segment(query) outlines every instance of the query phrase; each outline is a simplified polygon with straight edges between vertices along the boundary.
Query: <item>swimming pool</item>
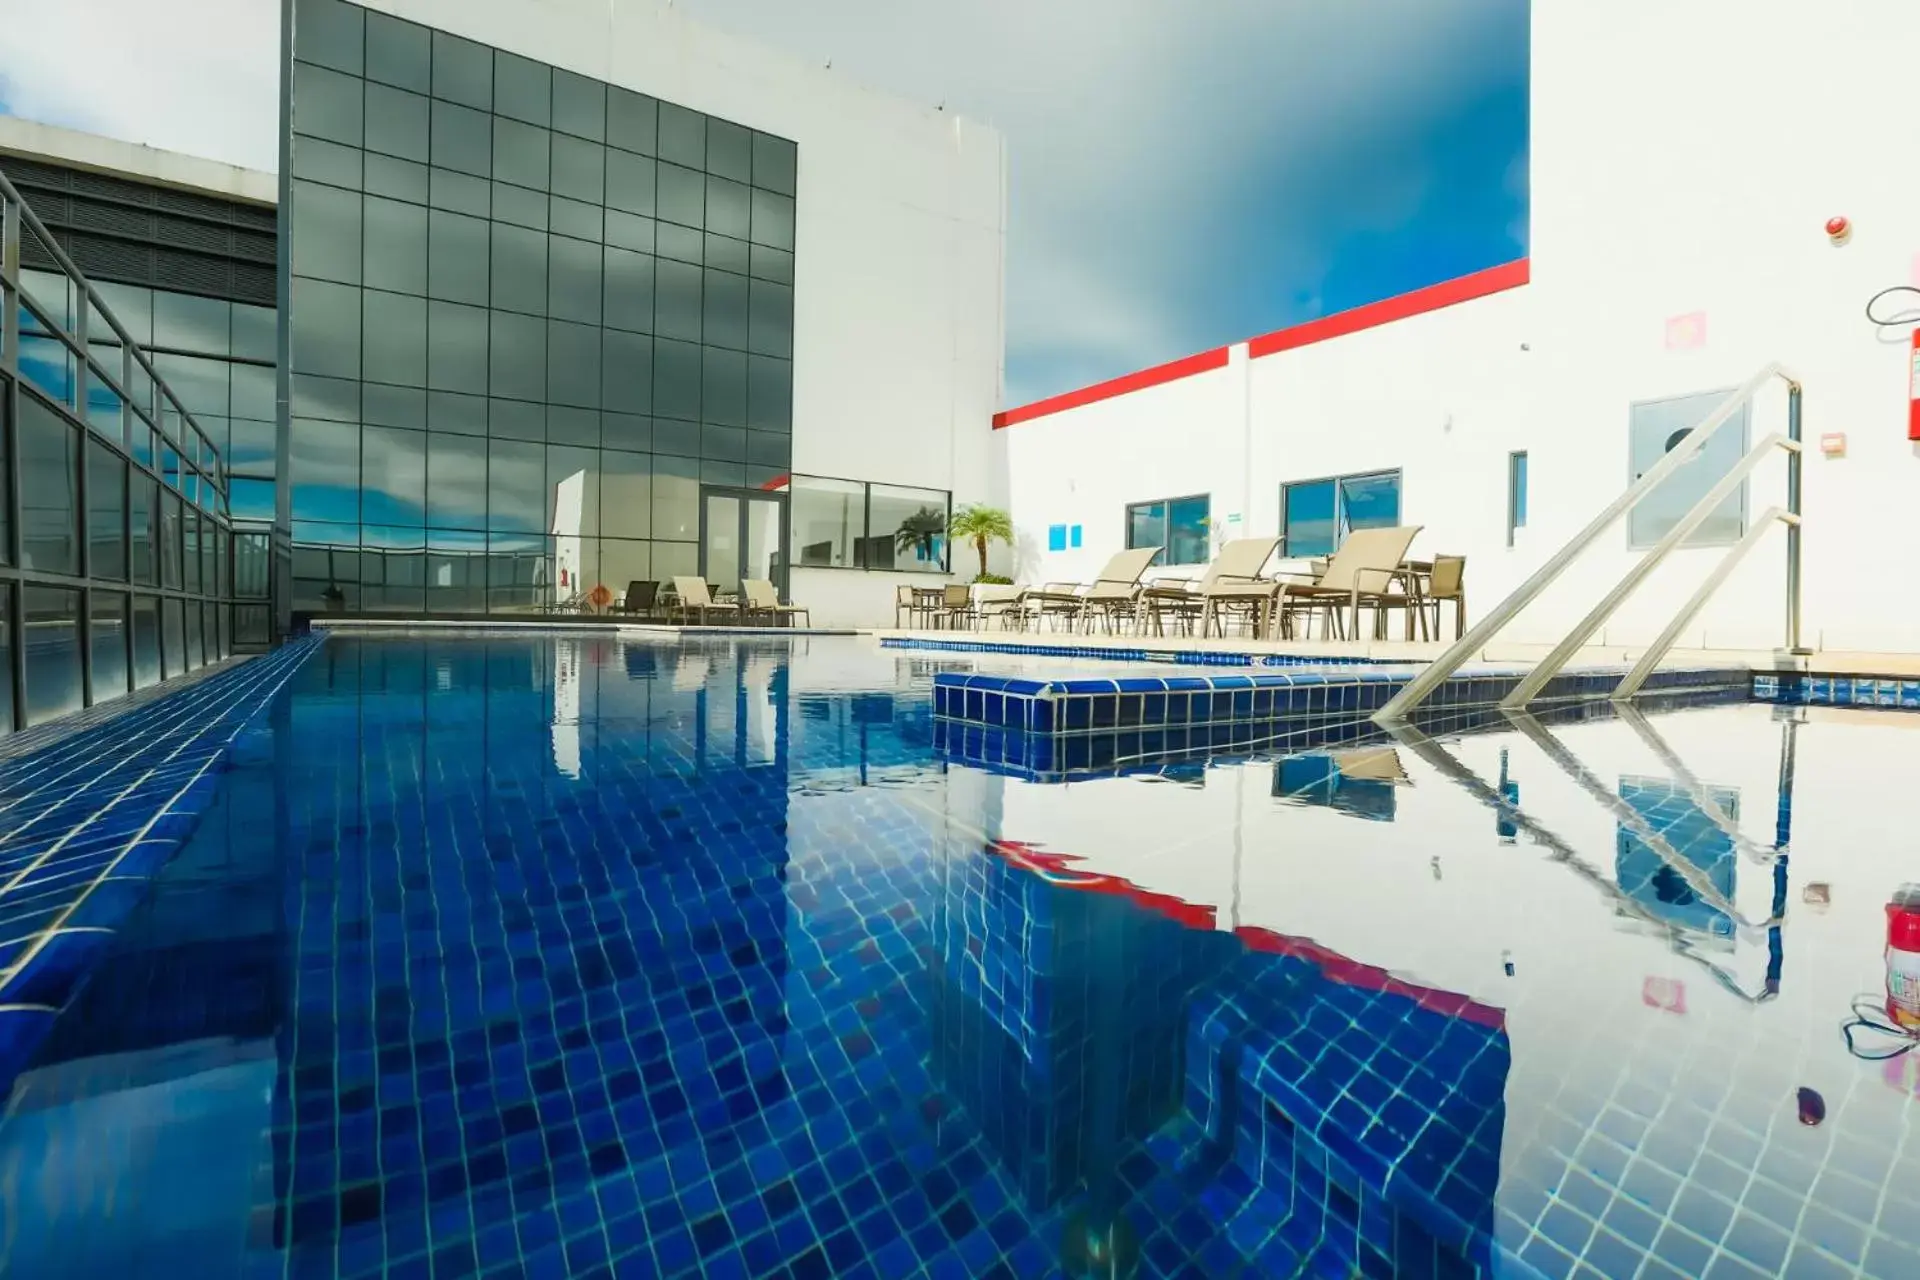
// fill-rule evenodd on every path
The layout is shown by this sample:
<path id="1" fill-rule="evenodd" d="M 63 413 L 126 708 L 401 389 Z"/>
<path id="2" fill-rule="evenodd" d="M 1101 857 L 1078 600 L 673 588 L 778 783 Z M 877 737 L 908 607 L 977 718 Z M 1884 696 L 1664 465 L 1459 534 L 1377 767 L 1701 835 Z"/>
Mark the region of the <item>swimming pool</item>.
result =
<path id="1" fill-rule="evenodd" d="M 967 758 L 932 714 L 932 676 L 973 666 L 844 639 L 703 641 L 336 636 L 316 648 L 237 738 L 205 812 L 16 1081 L 0 1130 L 0 1270 L 17 1276 L 926 1276 L 1177 1275 L 1911 1276 L 1920 1273 L 1920 1055 L 1857 1058 L 1840 1034 L 1857 996 L 1884 997 L 1885 903 L 1920 863 L 1894 832 L 1920 716 L 1731 703 L 1642 717 L 1516 722 L 1462 736 L 1303 743 L 1274 735 L 1222 752 L 1131 758 L 1116 776 L 1037 782 Z"/>

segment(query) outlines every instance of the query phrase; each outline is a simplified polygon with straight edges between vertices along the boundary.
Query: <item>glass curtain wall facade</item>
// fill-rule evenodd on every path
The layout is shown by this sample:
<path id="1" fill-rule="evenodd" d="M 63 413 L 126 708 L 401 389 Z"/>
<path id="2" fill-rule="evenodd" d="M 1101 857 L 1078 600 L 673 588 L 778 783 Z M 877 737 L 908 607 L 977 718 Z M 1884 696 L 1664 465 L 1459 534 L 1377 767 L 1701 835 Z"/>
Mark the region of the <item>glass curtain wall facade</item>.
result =
<path id="1" fill-rule="evenodd" d="M 77 272 L 21 271 L 20 260 L 60 260 L 9 182 L 0 184 L 0 513 L 0 734 L 28 727 L 190 671 L 227 656 L 231 643 L 227 605 L 230 551 L 227 481 L 220 451 L 97 290 L 92 293 Z M 114 334 L 114 343 L 90 341 L 101 334 Z"/>
<path id="2" fill-rule="evenodd" d="M 337 0 L 286 0 L 290 61 L 283 78 L 290 149 L 281 206 L 287 440 L 282 480 L 295 612 L 501 613 L 570 607 L 595 589 L 698 571 L 702 486 L 775 487 L 790 469 L 796 147 L 791 142 Z"/>
<path id="3" fill-rule="evenodd" d="M 276 410 L 275 209 L 33 158 L 0 155 L 0 164 L 57 246 L 82 273 L 197 422 L 229 468 L 228 499 L 234 530 L 232 641 L 240 649 L 263 649 L 273 641 L 269 600 L 268 550 L 275 511 Z M 22 242 L 22 276 L 52 289 L 63 268 L 31 236 Z M 120 335 L 104 323 L 89 326 L 88 341 L 110 368 L 118 368 Z"/>

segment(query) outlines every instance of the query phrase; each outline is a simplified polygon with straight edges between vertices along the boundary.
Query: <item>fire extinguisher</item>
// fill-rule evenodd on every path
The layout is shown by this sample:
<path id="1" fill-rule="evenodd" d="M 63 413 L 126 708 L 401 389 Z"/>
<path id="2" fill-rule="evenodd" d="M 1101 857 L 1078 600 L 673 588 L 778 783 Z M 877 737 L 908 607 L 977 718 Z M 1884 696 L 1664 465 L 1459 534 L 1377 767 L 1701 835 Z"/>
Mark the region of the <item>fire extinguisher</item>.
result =
<path id="1" fill-rule="evenodd" d="M 1920 1037 L 1920 883 L 1901 886 L 1887 906 L 1886 988 L 1887 992 L 1886 1010 L 1894 1025 Z"/>
<path id="2" fill-rule="evenodd" d="M 1916 328 L 1911 337 L 1910 352 L 1909 407 L 1908 440 L 1920 442 L 1920 328 Z"/>

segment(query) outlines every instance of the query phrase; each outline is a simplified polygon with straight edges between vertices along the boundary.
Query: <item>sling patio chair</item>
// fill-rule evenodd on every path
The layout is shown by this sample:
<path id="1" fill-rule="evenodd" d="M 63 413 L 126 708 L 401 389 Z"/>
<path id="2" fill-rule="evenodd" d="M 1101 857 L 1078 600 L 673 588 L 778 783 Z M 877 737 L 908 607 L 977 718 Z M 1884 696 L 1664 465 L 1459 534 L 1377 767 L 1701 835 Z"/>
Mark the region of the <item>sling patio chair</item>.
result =
<path id="1" fill-rule="evenodd" d="M 1025 592 L 1025 599 L 1039 617 L 1066 618 L 1076 629 L 1083 621 L 1090 630 L 1094 620 L 1103 620 L 1111 627 L 1121 619 L 1132 620 L 1136 617 L 1141 575 L 1163 549 L 1155 546 L 1130 549 L 1114 554 L 1090 586 L 1083 587 L 1079 584 L 1053 583 Z"/>
<path id="2" fill-rule="evenodd" d="M 742 590 L 745 603 L 744 612 L 749 621 L 763 617 L 772 625 L 796 626 L 795 619 L 807 619 L 805 625 L 810 625 L 810 615 L 807 607 L 781 603 L 776 588 L 771 580 L 742 579 Z"/>
<path id="3" fill-rule="evenodd" d="M 722 603 L 714 601 L 709 593 L 708 584 L 699 576 L 676 576 L 672 580 L 677 600 L 669 606 L 669 619 L 678 618 L 682 625 L 690 624 L 697 616 L 699 625 L 707 625 L 710 615 L 718 614 L 729 620 L 739 621 L 740 607 L 732 602 Z"/>
<path id="4" fill-rule="evenodd" d="M 1346 638 L 1349 617 L 1353 639 L 1360 639 L 1359 622 L 1362 607 L 1376 610 L 1376 632 L 1383 632 L 1386 609 L 1397 608 L 1407 611 L 1409 639 L 1417 597 L 1412 591 L 1392 592 L 1393 582 L 1406 578 L 1405 556 L 1421 525 L 1351 530 L 1320 576 L 1311 583 L 1284 582 L 1280 584 L 1283 625 L 1290 633 L 1292 620 L 1318 611 L 1325 615 L 1328 630 Z"/>
<path id="5" fill-rule="evenodd" d="M 1270 602 L 1276 589 L 1273 583 L 1265 583 L 1257 576 L 1278 543 L 1277 537 L 1236 539 L 1224 544 L 1197 583 L 1163 581 L 1148 586 L 1142 593 L 1141 607 L 1156 634 L 1164 634 L 1164 619 L 1171 615 L 1185 633 L 1191 634 L 1197 623 L 1205 625 L 1210 609 L 1217 609 L 1223 618 L 1227 611 L 1251 612 L 1264 601 Z"/>

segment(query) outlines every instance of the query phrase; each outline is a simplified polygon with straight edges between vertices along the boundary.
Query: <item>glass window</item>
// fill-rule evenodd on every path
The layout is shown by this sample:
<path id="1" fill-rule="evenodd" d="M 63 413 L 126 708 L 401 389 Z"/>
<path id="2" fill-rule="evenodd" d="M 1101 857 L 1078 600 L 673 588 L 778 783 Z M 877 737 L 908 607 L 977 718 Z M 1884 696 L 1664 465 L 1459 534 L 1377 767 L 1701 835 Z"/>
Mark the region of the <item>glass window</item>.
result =
<path id="1" fill-rule="evenodd" d="M 1528 453 L 1524 451 L 1517 451 L 1509 454 L 1507 483 L 1508 491 L 1508 530 L 1507 545 L 1515 545 L 1515 531 L 1526 526 L 1527 514 Z"/>
<path id="2" fill-rule="evenodd" d="M 428 292 L 430 297 L 482 306 L 488 303 L 489 224 L 483 220 L 434 209 L 429 216 Z"/>
<path id="3" fill-rule="evenodd" d="M 702 310 L 701 296 L 702 272 L 697 266 L 666 260 L 657 260 L 655 266 L 655 309 L 654 332 L 663 337 L 697 341 L 701 338 Z"/>
<path id="4" fill-rule="evenodd" d="M 710 174 L 706 181 L 705 210 L 705 225 L 708 230 L 742 241 L 748 240 L 751 228 L 751 190 L 746 185 Z"/>
<path id="5" fill-rule="evenodd" d="M 427 97 L 371 82 L 366 88 L 365 145 L 367 149 L 418 163 L 428 163 L 430 154 L 430 103 Z"/>
<path id="6" fill-rule="evenodd" d="M 133 684 L 136 689 L 149 687 L 161 679 L 159 609 L 157 600 L 154 596 L 136 595 L 133 604 Z"/>
<path id="7" fill-rule="evenodd" d="M 1204 564 L 1209 560 L 1208 527 L 1210 498 L 1204 495 L 1133 504 L 1126 507 L 1128 549 L 1157 546 L 1165 549 L 1156 562 L 1163 565 Z"/>
<path id="8" fill-rule="evenodd" d="M 277 359 L 277 312 L 272 308 L 234 303 L 231 313 L 231 354 L 240 358 L 273 361 Z"/>
<path id="9" fill-rule="evenodd" d="M 606 129 L 606 87 L 603 83 L 561 70 L 553 72 L 553 128 L 595 142 L 604 142 Z"/>
<path id="10" fill-rule="evenodd" d="M 276 511 L 275 481 L 263 479 L 237 478 L 230 482 L 229 509 L 233 519 L 261 521 L 274 519 Z"/>
<path id="11" fill-rule="evenodd" d="M 185 646 L 186 664 L 189 670 L 197 669 L 204 664 L 202 625 L 203 611 L 196 602 L 188 602 L 183 609 L 186 625 Z"/>
<path id="12" fill-rule="evenodd" d="M 361 489 L 360 519 L 369 524 L 417 526 L 426 523 L 427 433 L 365 425 L 361 433 Z"/>
<path id="13" fill-rule="evenodd" d="M 350 286 L 295 277 L 292 284 L 292 358 L 294 372 L 350 380 L 360 377 L 360 291 Z"/>
<path id="14" fill-rule="evenodd" d="M 547 303 L 547 236 L 537 232 L 496 222 L 491 225 L 492 247 L 492 305 L 496 308 L 523 312 L 538 315 L 545 314 Z"/>
<path id="15" fill-rule="evenodd" d="M 372 382 L 393 382 L 402 386 L 426 386 L 426 299 L 366 290 L 367 313 L 363 327 L 367 349 L 361 360 L 363 376 Z"/>
<path id="16" fill-rule="evenodd" d="M 229 354 L 231 306 L 227 301 L 162 291 L 154 295 L 154 345 L 202 355 L 223 356 Z"/>
<path id="17" fill-rule="evenodd" d="M 611 207 L 649 218 L 655 215 L 656 162 L 652 159 L 615 150 L 607 153 L 605 160 L 605 201 Z"/>
<path id="18" fill-rule="evenodd" d="M 428 531 L 427 540 L 426 575 L 427 610 L 437 613 L 464 613 L 479 612 L 485 609 L 485 590 L 487 534 L 477 531 Z"/>
<path id="19" fill-rule="evenodd" d="M 494 109 L 496 113 L 543 127 L 550 123 L 552 94 L 551 71 L 546 65 L 502 51 L 496 51 L 494 69 Z"/>
<path id="20" fill-rule="evenodd" d="M 152 341 L 152 291 L 146 288 L 115 283 L 95 281 L 93 287 L 115 319 L 136 343 L 146 345 Z M 100 315 L 97 308 L 91 308 L 88 328 L 90 342 L 118 344 L 118 336 Z M 117 371 L 119 365 L 115 364 L 111 368 Z"/>
<path id="21" fill-rule="evenodd" d="M 656 225 L 651 218 L 641 217 L 610 209 L 605 211 L 605 238 L 607 243 L 637 252 L 652 253 L 656 246 Z"/>
<path id="22" fill-rule="evenodd" d="M 747 365 L 744 353 L 708 347 L 703 349 L 703 368 L 701 405 L 702 421 L 712 424 L 745 427 L 747 415 Z M 702 456 L 721 457 L 736 461 L 744 460 L 744 453 L 722 455 L 706 452 Z M 744 448 L 743 439 L 738 446 Z"/>
<path id="23" fill-rule="evenodd" d="M 706 132 L 706 116 L 674 104 L 662 102 L 658 108 L 658 132 L 659 154 L 663 159 L 698 170 L 705 167 L 707 159 Z"/>
<path id="24" fill-rule="evenodd" d="M 191 594 L 200 594 L 202 590 L 200 548 L 200 519 L 198 513 L 190 506 L 185 506 L 181 514 L 181 526 L 183 549 L 182 567 L 183 571 L 182 589 Z"/>
<path id="25" fill-rule="evenodd" d="M 656 456 L 652 459 L 653 475 L 653 500 L 651 517 L 654 537 L 693 543 L 699 536 L 699 463 L 691 457 Z M 690 565 L 685 571 L 694 572 Z"/>
<path id="26" fill-rule="evenodd" d="M 485 388 L 488 375 L 488 311 L 484 308 L 464 306 L 448 302 L 431 302 L 428 308 L 428 384 L 430 388 L 454 391 L 477 391 Z"/>
<path id="27" fill-rule="evenodd" d="M 352 426 L 298 418 L 290 423 L 287 463 L 293 518 L 348 521 L 358 519 L 360 464 L 358 431 Z"/>
<path id="28" fill-rule="evenodd" d="M 28 394 L 19 395 L 20 510 L 23 567 L 44 572 L 76 575 L 81 571 L 78 544 L 78 476 L 80 433 Z"/>
<path id="29" fill-rule="evenodd" d="M 363 420 L 380 425 L 424 429 L 427 425 L 426 394 L 418 389 L 367 383 L 363 388 Z"/>
<path id="30" fill-rule="evenodd" d="M 792 287 L 754 279 L 750 284 L 749 349 L 757 354 L 784 357 L 791 355 L 793 312 L 793 292 Z"/>
<path id="31" fill-rule="evenodd" d="M 549 443 L 597 447 L 600 443 L 600 413 L 590 408 L 549 405 L 547 411 L 547 429 L 546 438 Z"/>
<path id="32" fill-rule="evenodd" d="M 156 551 L 157 527 L 157 481 L 138 470 L 130 472 L 129 485 L 129 570 L 133 582 L 152 585 L 157 570 Z"/>
<path id="33" fill-rule="evenodd" d="M 378 195 L 420 204 L 428 203 L 430 193 L 429 171 L 426 166 L 410 161 L 370 153 L 365 156 L 365 189 L 369 195 Z"/>
<path id="34" fill-rule="evenodd" d="M 796 192 L 797 153 L 794 143 L 768 135 L 756 133 L 753 139 L 753 186 L 791 196 Z"/>
<path id="35" fill-rule="evenodd" d="M 1400 524 L 1401 498 L 1401 473 L 1385 472 L 1292 483 L 1282 487 L 1283 539 L 1281 555 L 1296 558 L 1331 556 L 1353 529 L 1396 527 Z"/>
<path id="36" fill-rule="evenodd" d="M 547 445 L 546 510 L 542 528 L 555 535 L 572 537 L 597 536 L 599 529 L 599 450 L 570 446 Z"/>
<path id="37" fill-rule="evenodd" d="M 428 437 L 427 472 L 427 522 L 433 526 L 460 528 L 485 528 L 487 518 L 487 442 L 481 438 L 433 431 Z"/>
<path id="38" fill-rule="evenodd" d="M 484 178 L 440 168 L 434 168 L 429 171 L 429 203 L 432 207 L 479 218 L 488 218 L 491 184 Z"/>
<path id="39" fill-rule="evenodd" d="M 754 354 L 748 358 L 748 426 L 761 431 L 791 432 L 791 365 L 789 361 Z"/>
<path id="40" fill-rule="evenodd" d="M 171 491 L 163 490 L 160 496 L 160 555 L 163 587 L 175 589 L 181 588 L 183 571 L 181 545 L 182 515 L 180 498 Z"/>
<path id="41" fill-rule="evenodd" d="M 594 408 L 600 405 L 601 381 L 601 331 L 597 327 L 567 323 L 556 320 L 548 324 L 547 386 L 546 397 L 550 404 Z M 550 415 L 549 438 L 552 438 L 552 420 Z"/>
<path id="42" fill-rule="evenodd" d="M 720 119 L 709 119 L 707 123 L 707 153 L 705 167 L 708 172 L 744 183 L 750 182 L 752 177 L 752 133 L 745 128 Z"/>
<path id="43" fill-rule="evenodd" d="M 492 189 L 492 218 L 507 222 L 545 232 L 549 223 L 549 199 L 543 194 L 496 181 Z"/>
<path id="44" fill-rule="evenodd" d="M 15 711 L 11 673 L 13 668 L 12 621 L 11 591 L 0 584 L 0 673 L 5 673 L 5 678 L 0 680 L 0 738 L 10 734 L 15 730 Z"/>
<path id="45" fill-rule="evenodd" d="M 645 414 L 652 410 L 652 342 L 648 337 L 609 329 L 602 331 L 603 349 L 603 406 L 610 410 L 632 414 Z"/>
<path id="46" fill-rule="evenodd" d="M 599 502 L 601 532 L 607 536 L 641 538 L 649 536 L 651 529 L 651 468 L 649 458 L 644 454 L 608 449 L 600 454 L 600 478 L 601 492 Z"/>
<path id="47" fill-rule="evenodd" d="M 94 441 L 88 451 L 88 532 L 90 551 L 90 576 L 124 580 L 127 574 L 127 562 L 125 529 L 127 488 L 127 464 L 118 454 Z"/>
<path id="48" fill-rule="evenodd" d="M 551 151 L 551 189 L 555 194 L 598 205 L 603 202 L 605 194 L 605 149 L 599 144 L 557 133 L 553 139 Z"/>
<path id="49" fill-rule="evenodd" d="M 176 396 L 184 408 L 197 416 L 226 417 L 229 411 L 228 362 L 224 360 L 175 355 L 158 355 L 153 358 L 155 370 Z"/>
<path id="50" fill-rule="evenodd" d="M 609 246 L 604 251 L 604 323 L 613 327 L 645 333 L 653 329 L 654 312 L 655 260 L 650 256 Z"/>
<path id="51" fill-rule="evenodd" d="M 545 422 L 546 406 L 508 399 L 496 399 L 488 402 L 488 411 L 483 433 L 502 438 L 537 441 L 545 440 Z"/>
<path id="52" fill-rule="evenodd" d="M 792 198 L 756 189 L 751 195 L 751 238 L 753 242 L 782 250 L 792 250 L 794 238 L 794 202 Z"/>
<path id="53" fill-rule="evenodd" d="M 23 587 L 23 644 L 25 660 L 26 724 L 32 726 L 78 710 L 84 705 L 79 620 L 80 595 L 79 591 L 27 585 Z"/>
<path id="54" fill-rule="evenodd" d="M 494 124 L 493 143 L 493 175 L 496 180 L 543 192 L 549 189 L 550 154 L 550 135 L 545 129 L 507 119 L 497 119 Z"/>
<path id="55" fill-rule="evenodd" d="M 749 282 L 746 277 L 708 268 L 703 276 L 703 340 L 710 344 L 744 351 L 749 343 Z"/>
<path id="56" fill-rule="evenodd" d="M 234 363 L 229 366 L 231 415 L 235 418 L 266 422 L 273 420 L 276 415 L 276 371 L 270 367 Z M 202 418 L 202 425 L 207 426 L 207 419 Z"/>
<path id="57" fill-rule="evenodd" d="M 356 284 L 362 279 L 361 194 L 298 180 L 293 182 L 293 224 L 292 247 L 293 271 L 299 275 Z M 222 316 L 222 338 L 225 334 L 225 320 Z"/>
<path id="58" fill-rule="evenodd" d="M 495 439 L 488 442 L 488 527 L 493 530 L 512 531 L 540 531 L 546 507 L 544 472 L 545 460 L 544 446 L 533 442 Z"/>
<path id="59" fill-rule="evenodd" d="M 656 213 L 659 218 L 694 228 L 703 227 L 705 195 L 705 177 L 697 171 L 662 162 L 656 166 Z"/>
<path id="60" fill-rule="evenodd" d="M 1749 449 L 1750 406 L 1743 404 L 1730 420 L 1711 437 L 1703 449 L 1639 501 L 1629 514 L 1629 546 L 1634 549 L 1650 548 L 1674 528 L 1687 513 L 1739 463 Z M 1725 390 L 1632 405 L 1629 412 L 1630 480 L 1637 481 L 1728 396 Z M 1739 487 L 1682 542 L 1682 546 L 1714 546 L 1735 543 L 1746 529 L 1747 483 L 1743 480 Z"/>
<path id="61" fill-rule="evenodd" d="M 363 184 L 363 161 L 366 155 L 360 149 L 299 135 L 292 139 L 292 172 L 294 177 L 359 191 Z"/>
<path id="62" fill-rule="evenodd" d="M 744 242 L 709 232 L 704 238 L 704 251 L 703 262 L 707 265 L 744 276 L 750 272 L 750 246 Z"/>
<path id="63" fill-rule="evenodd" d="M 552 195 L 549 199 L 549 222 L 554 232 L 580 240 L 598 242 L 603 238 L 603 210 L 597 206 Z"/>
<path id="64" fill-rule="evenodd" d="M 431 90 L 430 62 L 431 50 L 429 29 L 371 10 L 366 17 L 365 72 L 369 79 L 424 93 Z"/>
<path id="65" fill-rule="evenodd" d="M 295 54 L 299 59 L 324 65 L 357 76 L 363 71 L 363 10 L 340 0 L 302 0 L 298 6 L 295 34 Z"/>
<path id="66" fill-rule="evenodd" d="M 186 670 L 185 659 L 184 622 L 182 602 L 174 598 L 167 598 L 162 600 L 162 616 L 164 633 L 163 668 L 165 675 L 168 679 L 181 674 Z"/>
<path id="67" fill-rule="evenodd" d="M 600 246 L 560 236 L 550 236 L 548 240 L 549 314 L 557 318 L 597 324 L 600 320 L 602 284 Z"/>
<path id="68" fill-rule="evenodd" d="M 657 338 L 654 344 L 654 374 L 653 403 L 656 414 L 696 421 L 699 417 L 702 371 L 701 348 L 692 344 Z"/>
<path id="69" fill-rule="evenodd" d="M 864 539 L 866 524 L 866 486 L 855 482 L 795 476 L 790 483 L 790 534 L 795 562 L 804 566 L 853 567 L 858 563 L 854 548 Z"/>
<path id="70" fill-rule="evenodd" d="M 547 386 L 547 321 L 503 311 L 492 311 L 491 315 L 492 353 L 488 365 L 490 395 L 538 401 L 545 397 Z"/>
<path id="71" fill-rule="evenodd" d="M 294 131 L 353 147 L 362 146 L 363 106 L 362 81 L 333 70 L 297 62 L 293 66 L 293 96 L 292 111 Z"/>
<path id="72" fill-rule="evenodd" d="M 657 152 L 658 103 L 652 98 L 613 86 L 609 91 L 607 108 L 608 142 L 617 147 L 649 156 Z"/>
<path id="73" fill-rule="evenodd" d="M 747 461 L 756 465 L 774 468 L 777 473 L 787 471 L 791 465 L 791 437 L 784 434 L 748 431 L 746 435 Z"/>
<path id="74" fill-rule="evenodd" d="M 435 97 L 483 111 L 491 110 L 492 104 L 493 51 L 485 46 L 436 30 L 432 32 L 432 92 Z"/>
<path id="75" fill-rule="evenodd" d="M 674 419 L 660 418 L 653 422 L 652 443 L 653 452 L 657 454 L 668 454 L 691 458 L 699 457 L 700 433 L 697 424 Z"/>
<path id="76" fill-rule="evenodd" d="M 433 166 L 485 178 L 490 175 L 492 143 L 491 132 L 492 116 L 447 102 L 435 101 L 432 107 L 431 150 Z"/>

